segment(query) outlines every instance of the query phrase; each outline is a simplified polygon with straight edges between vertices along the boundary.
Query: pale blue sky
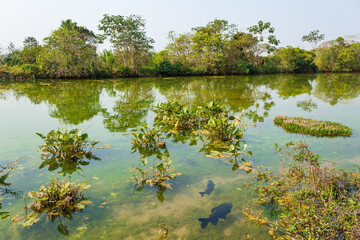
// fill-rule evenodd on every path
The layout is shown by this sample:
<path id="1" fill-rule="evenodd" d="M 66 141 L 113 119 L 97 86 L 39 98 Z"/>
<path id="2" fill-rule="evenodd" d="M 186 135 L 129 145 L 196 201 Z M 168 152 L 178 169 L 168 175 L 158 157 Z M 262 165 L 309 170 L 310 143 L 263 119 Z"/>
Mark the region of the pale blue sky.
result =
<path id="1" fill-rule="evenodd" d="M 247 27 L 256 24 L 258 20 L 269 21 L 275 28 L 275 33 L 283 46 L 289 45 L 310 48 L 309 44 L 301 42 L 301 37 L 313 30 L 318 29 L 326 35 L 325 40 L 334 39 L 339 36 L 352 35 L 360 35 L 360 0 L 296 0 L 224 0 L 220 1 L 210 0 L 184 0 L 180 1 L 164 0 L 79 0 L 0 0 L 0 45 L 4 48 L 12 41 L 17 47 L 22 46 L 22 42 L 26 36 L 34 36 L 40 41 L 60 25 L 61 21 L 69 18 L 90 29 L 97 32 L 97 25 L 103 14 L 127 15 L 132 14 L 141 15 L 146 21 L 147 34 L 155 40 L 155 50 L 160 51 L 168 44 L 167 35 L 170 30 L 174 30 L 178 33 L 188 32 L 193 27 L 204 25 L 215 18 L 227 20 L 231 23 L 238 25 L 239 29 L 245 31 Z"/>

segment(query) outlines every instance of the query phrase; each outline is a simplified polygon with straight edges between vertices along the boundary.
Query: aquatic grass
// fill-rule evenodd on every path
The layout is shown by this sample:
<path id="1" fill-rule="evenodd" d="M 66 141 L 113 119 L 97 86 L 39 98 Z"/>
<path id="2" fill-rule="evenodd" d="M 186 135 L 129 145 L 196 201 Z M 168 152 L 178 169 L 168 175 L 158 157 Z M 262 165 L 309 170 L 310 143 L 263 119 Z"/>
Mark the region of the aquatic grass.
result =
<path id="1" fill-rule="evenodd" d="M 275 117 L 274 122 L 275 124 L 280 126 L 289 131 L 294 132 L 316 136 L 352 136 L 352 130 L 348 127 L 338 123 L 327 121 L 323 121 L 301 118 L 303 117 L 291 117 L 280 115 Z"/>
<path id="2" fill-rule="evenodd" d="M 279 174 L 272 172 L 268 169 L 263 170 L 260 168 L 256 175 L 257 183 L 254 190 L 257 196 L 254 200 L 255 205 L 263 205 L 272 208 L 272 213 L 276 216 L 270 219 L 264 216 L 263 212 L 249 207 L 243 209 L 243 212 L 250 222 L 267 227 L 269 235 L 274 239 L 360 239 L 360 167 L 350 170 L 343 170 L 330 167 L 321 167 L 320 160 L 320 156 L 311 152 L 307 144 L 300 141 L 296 146 L 291 141 L 283 148 L 277 148 L 277 151 L 281 152 L 284 158 L 281 162 L 281 170 Z"/>

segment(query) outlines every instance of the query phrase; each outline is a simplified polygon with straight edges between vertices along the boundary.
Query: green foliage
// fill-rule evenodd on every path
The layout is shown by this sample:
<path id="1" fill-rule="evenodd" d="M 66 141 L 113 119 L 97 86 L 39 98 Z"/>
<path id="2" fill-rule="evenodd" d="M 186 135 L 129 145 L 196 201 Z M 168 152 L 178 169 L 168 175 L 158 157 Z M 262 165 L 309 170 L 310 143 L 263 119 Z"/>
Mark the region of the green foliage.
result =
<path id="1" fill-rule="evenodd" d="M 214 21 L 210 22 L 205 26 L 193 28 L 194 33 L 191 37 L 192 45 L 191 43 L 191 48 L 194 53 L 194 57 L 198 63 L 200 65 L 205 67 L 209 73 L 213 73 L 217 74 L 222 72 L 225 51 L 227 43 L 233 34 L 235 30 L 235 25 L 229 24 L 228 21 L 215 19 Z"/>
<path id="2" fill-rule="evenodd" d="M 147 54 L 149 50 L 153 48 L 152 44 L 155 42 L 152 39 L 146 36 L 145 27 L 145 21 L 139 16 L 135 15 L 131 15 L 127 17 L 122 16 L 118 15 L 111 15 L 105 14 L 101 20 L 98 29 L 104 33 L 99 36 L 100 40 L 102 41 L 108 38 L 113 45 L 115 52 L 120 54 L 122 62 L 125 66 L 135 70 L 136 74 L 140 67 L 141 59 Z"/>
<path id="3" fill-rule="evenodd" d="M 26 38 L 22 49 L 18 49 L 11 43 L 8 48 L 7 54 L 0 55 L 0 79 L 5 80 L 14 79 L 19 80 L 41 78 L 110 78 L 125 77 L 186 76 L 252 74 L 270 74 L 282 72 L 297 73 L 332 72 L 351 72 L 360 71 L 360 43 L 342 38 L 325 42 L 319 47 L 315 49 L 316 45 L 324 39 L 324 34 L 320 34 L 319 30 L 312 31 L 307 35 L 303 36 L 302 40 L 311 43 L 314 49 L 310 51 L 290 46 L 276 50 L 280 42 L 274 34 L 275 29 L 270 22 L 259 21 L 256 25 L 247 28 L 248 32 L 242 32 L 234 25 L 225 20 L 214 19 L 204 26 L 194 27 L 189 33 L 177 34 L 173 31 L 168 32 L 169 43 L 165 49 L 156 53 L 152 52 L 154 40 L 146 35 L 144 19 L 137 15 L 122 16 L 105 14 L 98 25 L 101 34 L 96 36 L 91 30 L 81 26 L 69 19 L 62 22 L 61 26 L 44 39 L 44 44 L 40 45 L 34 37 Z M 97 43 L 102 43 L 108 39 L 112 45 L 112 49 L 97 53 Z"/>
<path id="4" fill-rule="evenodd" d="M 312 153 L 306 144 L 301 142 L 294 146 L 291 142 L 286 145 L 284 150 L 278 147 L 277 151 L 283 152 L 284 160 L 281 164 L 281 170 L 279 174 L 272 173 L 268 169 L 264 170 L 259 170 L 257 174 L 257 184 L 255 188 L 256 195 L 255 203 L 267 206 L 272 206 L 276 217 L 271 219 L 266 218 L 261 211 L 256 211 L 250 208 L 244 208 L 243 213 L 251 222 L 268 227 L 268 234 L 274 239 L 358 239 L 360 235 L 359 231 L 360 227 L 358 220 L 360 214 L 359 210 L 360 202 L 359 192 L 360 186 L 360 172 L 358 168 L 351 171 L 345 170 L 340 170 L 328 167 L 322 168 L 319 161 L 320 156 Z"/>
<path id="5" fill-rule="evenodd" d="M 302 38 L 302 41 L 305 42 L 305 41 L 310 43 L 313 49 L 315 49 L 318 43 L 319 42 L 325 39 L 325 34 L 320 34 L 320 31 L 318 30 L 313 30 L 315 31 L 311 31 L 308 35 L 304 35 Z"/>
<path id="6" fill-rule="evenodd" d="M 56 130 L 51 130 L 45 137 L 43 134 L 37 133 L 45 142 L 44 144 L 40 146 L 43 157 L 48 158 L 54 158 L 59 159 L 62 161 L 66 161 L 77 160 L 83 158 L 87 158 L 89 159 L 93 157 L 91 150 L 94 146 L 100 142 L 98 141 L 92 141 L 88 138 L 88 134 L 84 133 L 77 129 L 67 130 L 62 131 L 60 128 Z"/>
<path id="7" fill-rule="evenodd" d="M 252 165 L 248 160 L 252 154 L 250 151 L 246 152 L 246 146 L 240 146 L 243 135 L 243 128 L 239 126 L 240 117 L 228 116 L 228 111 L 216 102 L 210 102 L 204 106 L 186 106 L 175 101 L 160 103 L 153 111 L 158 115 L 155 118 L 154 129 L 141 128 L 138 132 L 133 133 L 132 144 L 133 153 L 137 151 L 141 154 L 141 160 L 139 166 L 131 170 L 134 176 L 135 182 L 135 189 L 140 191 L 147 185 L 158 187 L 157 199 L 162 202 L 164 198 L 163 194 L 167 188 L 171 186 L 168 181 L 181 174 L 176 172 L 174 168 L 171 168 L 172 160 L 170 160 L 168 151 L 164 139 L 171 139 L 173 143 L 180 142 L 185 143 L 190 139 L 190 145 L 196 145 L 199 140 L 204 143 L 200 151 L 205 153 L 207 157 L 227 159 L 233 164 L 233 170 L 240 169 L 244 169 L 248 174 L 252 169 Z M 148 166 L 148 157 L 156 156 L 153 161 L 152 165 Z M 238 164 L 238 157 L 241 156 L 242 164 Z M 245 156 L 245 152 L 248 157 L 247 160 Z"/>
<path id="8" fill-rule="evenodd" d="M 51 78 L 81 78 L 95 76 L 98 70 L 98 60 L 95 43 L 96 43 L 96 37 L 94 33 L 86 28 L 81 26 L 69 19 L 62 22 L 61 26 L 48 37 L 44 39 L 45 44 L 36 61 L 44 75 L 45 75 Z"/>
<path id="9" fill-rule="evenodd" d="M 299 133 L 312 135 L 317 136 L 351 136 L 352 132 L 350 128 L 341 124 L 327 121 L 321 121 L 309 119 L 298 117 L 292 117 L 284 116 L 280 115 L 275 117 L 274 122 L 277 126 L 278 125 L 291 132 L 295 132 Z"/>
<path id="10" fill-rule="evenodd" d="M 58 217 L 63 216 L 68 219 L 72 219 L 72 214 L 77 211 L 85 208 L 85 205 L 91 203 L 84 196 L 82 192 L 90 187 L 90 185 L 86 185 L 86 183 L 76 184 L 70 182 L 66 182 L 65 179 L 61 181 L 57 178 L 50 180 L 49 186 L 41 186 L 38 191 L 30 192 L 29 191 L 28 195 L 35 200 L 27 206 L 27 209 L 31 209 L 32 213 L 26 217 L 26 218 L 22 223 L 23 227 L 29 227 L 36 223 L 36 222 L 40 220 L 39 215 L 44 212 L 47 213 L 49 219 L 53 221 Z"/>
<path id="11" fill-rule="evenodd" d="M 360 70 L 360 43 L 357 42 L 349 44 L 343 38 L 339 37 L 338 39 L 330 41 L 323 43 L 318 49 L 317 47 L 316 53 L 315 62 L 318 67 L 320 71 L 331 72 L 351 72 Z"/>
<path id="12" fill-rule="evenodd" d="M 238 128 L 239 121 L 237 120 L 232 121 L 232 122 L 228 119 L 224 118 L 216 119 L 218 118 L 211 117 L 208 122 L 208 124 L 204 126 L 205 132 L 204 134 L 212 141 L 231 142 L 235 143 L 239 141 L 243 138 L 242 130 Z M 229 118 L 232 119 L 234 118 Z"/>
<path id="13" fill-rule="evenodd" d="M 305 73 L 313 73 L 317 71 L 316 66 L 313 62 L 314 60 L 314 56 L 313 52 L 308 51 L 298 48 L 294 48 L 290 46 L 288 46 L 288 47 L 277 50 L 275 54 L 279 57 L 280 61 L 280 66 L 279 66 L 282 72 Z"/>
<path id="14" fill-rule="evenodd" d="M 133 132 L 132 135 L 134 136 L 132 144 L 133 144 L 133 149 L 144 148 L 151 150 L 149 151 L 159 148 L 163 148 L 167 145 L 166 144 L 163 140 L 160 133 L 155 129 L 149 129 L 146 125 L 144 128 L 140 128 L 139 132 Z"/>
<path id="15" fill-rule="evenodd" d="M 204 144 L 200 151 L 205 153 L 207 157 L 222 158 L 229 158 L 230 162 L 234 164 L 233 170 L 245 167 L 238 165 L 237 160 L 240 155 L 243 155 L 242 160 L 246 162 L 244 157 L 246 147 L 242 150 L 241 144 L 244 128 L 242 122 L 242 117 L 238 117 L 230 116 L 227 110 L 216 102 L 210 102 L 204 106 L 186 106 L 175 101 L 162 103 L 153 110 L 157 115 L 155 118 L 155 126 L 160 127 L 160 131 L 164 132 L 167 138 L 172 138 L 176 142 L 180 140 L 182 142 L 190 140 L 192 145 L 196 144 L 198 140 L 202 141 Z M 252 155 L 249 151 L 248 156 Z"/>
<path id="16" fill-rule="evenodd" d="M 270 22 L 264 22 L 260 20 L 257 25 L 252 26 L 248 28 L 249 32 L 253 34 L 256 36 L 257 41 L 258 39 L 258 43 L 253 49 L 254 57 L 253 64 L 255 65 L 259 65 L 261 60 L 261 55 L 266 52 L 269 54 L 275 51 L 277 46 L 280 44 L 280 41 L 276 39 L 276 36 L 274 35 L 275 29 L 276 28 L 272 27 Z"/>

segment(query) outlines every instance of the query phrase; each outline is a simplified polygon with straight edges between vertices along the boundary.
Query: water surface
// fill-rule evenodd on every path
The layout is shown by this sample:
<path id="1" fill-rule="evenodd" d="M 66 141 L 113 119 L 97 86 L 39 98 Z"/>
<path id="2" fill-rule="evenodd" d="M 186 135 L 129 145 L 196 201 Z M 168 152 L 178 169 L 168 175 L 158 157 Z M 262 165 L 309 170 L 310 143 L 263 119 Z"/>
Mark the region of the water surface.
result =
<path id="1" fill-rule="evenodd" d="M 282 75 L 168 78 L 103 80 L 58 80 L 0 84 L 0 164 L 4 165 L 21 157 L 20 164 L 8 180 L 20 199 L 8 194 L 3 196 L 1 211 L 9 211 L 11 217 L 0 221 L 1 239 L 151 239 L 157 239 L 159 235 L 159 224 L 164 224 L 170 231 L 168 239 L 238 239 L 248 234 L 257 239 L 266 239 L 266 231 L 255 226 L 247 225 L 241 211 L 244 206 L 251 203 L 251 193 L 243 185 L 254 178 L 254 174 L 247 174 L 242 170 L 232 171 L 232 165 L 218 159 L 207 158 L 199 150 L 201 146 L 191 146 L 187 143 L 167 143 L 173 164 L 182 175 L 172 181 L 172 189 L 165 190 L 163 202 L 158 201 L 156 189 L 148 188 L 134 192 L 134 182 L 129 170 L 139 164 L 139 155 L 131 151 L 131 131 L 145 124 L 152 125 L 154 114 L 151 109 L 160 102 L 175 99 L 183 103 L 200 105 L 215 100 L 229 108 L 237 116 L 245 108 L 248 126 L 244 139 L 253 153 L 251 160 L 255 166 L 265 166 L 275 171 L 279 169 L 279 156 L 274 153 L 274 143 L 284 144 L 290 141 L 305 140 L 314 152 L 322 155 L 322 159 L 331 162 L 342 168 L 350 168 L 360 163 L 359 133 L 360 127 L 360 74 L 320 74 L 316 75 Z M 68 227 L 70 235 L 66 237 L 57 231 L 58 222 L 51 223 L 44 217 L 35 225 L 26 230 L 11 222 L 12 217 L 24 214 L 22 194 L 36 190 L 54 177 L 64 178 L 59 173 L 62 169 L 48 171 L 48 167 L 38 169 L 42 162 L 39 150 L 42 140 L 35 133 L 46 133 L 59 127 L 79 128 L 87 132 L 91 138 L 101 141 L 100 146 L 108 145 L 112 148 L 94 150 L 100 161 L 92 161 L 80 171 L 70 175 L 73 182 L 88 182 L 93 186 L 84 193 L 93 202 L 84 211 L 75 213 L 72 220 L 62 219 L 62 223 Z M 279 114 L 340 122 L 353 129 L 354 137 L 320 138 L 288 133 L 273 124 L 274 117 Z M 202 230 L 198 218 L 209 217 L 212 208 L 226 202 L 233 203 L 232 213 L 216 226 L 210 225 Z M 215 190 L 202 198 L 198 192 L 205 190 L 209 178 L 215 183 Z"/>

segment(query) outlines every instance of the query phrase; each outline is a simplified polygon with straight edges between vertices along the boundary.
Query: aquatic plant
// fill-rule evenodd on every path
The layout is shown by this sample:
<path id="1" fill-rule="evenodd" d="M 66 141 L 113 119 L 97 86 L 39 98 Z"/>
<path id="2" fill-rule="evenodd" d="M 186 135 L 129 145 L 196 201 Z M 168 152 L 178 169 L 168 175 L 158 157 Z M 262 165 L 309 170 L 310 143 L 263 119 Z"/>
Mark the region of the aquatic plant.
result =
<path id="1" fill-rule="evenodd" d="M 40 220 L 39 215 L 45 212 L 50 220 L 54 221 L 57 217 L 64 216 L 65 218 L 72 219 L 72 214 L 77 211 L 85 208 L 85 205 L 91 203 L 90 201 L 86 200 L 82 192 L 91 187 L 85 183 L 77 184 L 64 181 L 66 180 L 60 181 L 56 178 L 50 180 L 49 186 L 41 186 L 38 191 L 28 192 L 28 196 L 35 200 L 25 208 L 27 209 L 31 209 L 32 213 L 29 215 L 26 214 L 26 219 L 22 223 L 23 227 L 29 227 L 36 223 L 36 222 Z"/>
<path id="2" fill-rule="evenodd" d="M 228 113 L 223 106 L 220 106 L 218 102 L 210 102 L 204 106 L 186 106 L 185 104 L 181 104 L 176 101 L 170 101 L 158 104 L 153 111 L 157 114 L 155 118 L 155 126 L 161 126 L 165 129 L 170 130 L 196 130 L 200 129 L 202 125 L 207 123 L 211 117 L 216 118 L 223 117 L 227 116 Z"/>
<path id="3" fill-rule="evenodd" d="M 246 208 L 242 211 L 250 221 L 259 225 L 266 226 L 273 239 L 360 239 L 360 224 L 359 220 L 360 214 L 360 166 L 353 170 L 341 170 L 330 167 L 321 167 L 320 161 L 320 156 L 311 152 L 307 144 L 301 141 L 296 145 L 290 142 L 283 149 L 277 147 L 277 151 L 281 152 L 284 158 L 281 164 L 281 170 L 279 174 L 274 173 L 267 169 L 264 170 L 260 169 L 257 174 L 257 183 L 255 187 L 255 192 L 257 196 L 254 203 L 268 206 L 272 206 L 277 217 L 270 219 L 266 218 L 261 211 L 257 211 L 251 208 Z"/>
<path id="4" fill-rule="evenodd" d="M 211 117 L 208 122 L 205 126 L 203 126 L 204 131 L 203 132 L 206 137 L 211 141 L 215 141 L 228 142 L 235 143 L 239 141 L 243 138 L 243 134 L 242 129 L 238 128 L 239 122 L 239 121 L 233 119 L 236 119 L 234 117 L 230 118 L 223 118 L 219 119 L 212 117 Z M 233 122 L 230 119 L 234 120 Z"/>
<path id="5" fill-rule="evenodd" d="M 157 114 L 155 118 L 157 126 L 162 126 L 168 129 L 181 130 L 195 130 L 197 127 L 197 118 L 195 118 L 195 109 L 188 107 L 183 104 L 181 104 L 176 101 L 170 101 L 159 104 L 152 110 Z"/>
<path id="6" fill-rule="evenodd" d="M 176 173 L 176 169 L 171 167 L 172 162 L 166 154 L 164 154 L 160 162 L 156 164 L 154 159 L 152 166 L 148 167 L 148 161 L 145 157 L 141 159 L 141 163 L 143 167 L 139 166 L 131 170 L 133 174 L 135 181 L 135 189 L 140 192 L 147 184 L 151 187 L 156 186 L 158 189 L 157 198 L 161 203 L 164 199 L 163 194 L 167 188 L 171 189 L 171 185 L 168 180 L 174 179 L 183 173 L 177 172 Z"/>
<path id="7" fill-rule="evenodd" d="M 16 168 L 17 166 L 18 160 L 17 160 L 3 166 L 1 164 L 0 167 L 0 186 L 7 186 L 12 184 L 8 183 L 5 182 L 6 180 L 9 176 L 10 172 Z"/>
<path id="8" fill-rule="evenodd" d="M 91 149 L 95 147 L 95 145 L 99 143 L 99 141 L 93 141 L 88 138 L 88 134 L 82 132 L 78 129 L 66 130 L 56 129 L 58 130 L 51 130 L 45 137 L 43 134 L 35 133 L 42 138 L 46 142 L 40 146 L 40 150 L 42 151 L 42 155 L 46 157 L 53 157 L 57 159 L 66 160 L 71 160 L 85 158 L 91 159 L 93 156 Z"/>
<path id="9" fill-rule="evenodd" d="M 149 129 L 148 126 L 144 126 L 146 127 L 140 128 L 139 132 L 133 132 L 132 135 L 134 136 L 132 144 L 137 147 L 137 146 L 141 147 L 152 148 L 165 147 L 166 145 L 167 144 L 163 141 L 162 134 L 156 129 L 155 128 Z"/>
<path id="10" fill-rule="evenodd" d="M 307 119 L 300 117 L 290 117 L 281 115 L 275 117 L 274 122 L 275 124 L 280 126 L 289 131 L 312 135 L 317 136 L 352 136 L 352 130 L 348 127 L 341 124 L 328 121 L 322 121 Z"/>
<path id="11" fill-rule="evenodd" d="M 9 193 L 12 195 L 16 195 L 16 192 L 12 191 L 7 188 L 7 187 L 12 184 L 10 183 L 5 182 L 9 176 L 10 172 L 17 167 L 17 164 L 18 160 L 13 162 L 12 162 L 4 166 L 0 165 L 0 194 L 1 196 L 5 194 Z M 10 216 L 9 212 L 4 211 L 0 211 L 0 219 L 4 219 L 9 217 Z M 0 196 L 0 209 L 2 208 L 1 203 L 2 198 Z"/>
<path id="12" fill-rule="evenodd" d="M 132 150 L 139 151 L 143 158 L 156 155 L 158 159 L 162 159 L 164 154 L 168 154 L 167 150 L 160 150 L 160 146 L 164 149 L 166 149 L 164 139 L 171 139 L 172 143 L 180 142 L 184 144 L 189 140 L 191 145 L 197 145 L 199 140 L 204 143 L 200 151 L 205 153 L 207 157 L 212 157 L 224 159 L 228 159 L 233 165 L 233 170 L 240 169 L 245 169 L 248 174 L 252 170 L 252 165 L 248 160 L 252 154 L 250 151 L 246 152 L 246 145 L 241 146 L 245 124 L 243 123 L 244 109 L 241 113 L 240 117 L 231 116 L 227 110 L 217 102 L 210 102 L 204 106 L 187 106 L 176 101 L 160 103 L 154 110 L 156 114 L 154 128 L 150 129 L 141 128 L 139 132 L 132 133 L 134 134 Z M 239 164 L 237 158 L 242 155 L 241 159 L 243 163 Z"/>

